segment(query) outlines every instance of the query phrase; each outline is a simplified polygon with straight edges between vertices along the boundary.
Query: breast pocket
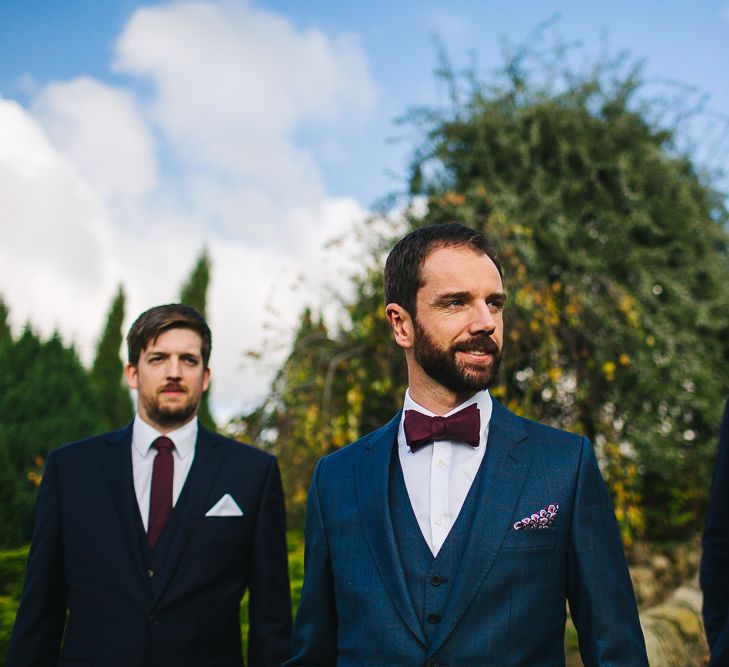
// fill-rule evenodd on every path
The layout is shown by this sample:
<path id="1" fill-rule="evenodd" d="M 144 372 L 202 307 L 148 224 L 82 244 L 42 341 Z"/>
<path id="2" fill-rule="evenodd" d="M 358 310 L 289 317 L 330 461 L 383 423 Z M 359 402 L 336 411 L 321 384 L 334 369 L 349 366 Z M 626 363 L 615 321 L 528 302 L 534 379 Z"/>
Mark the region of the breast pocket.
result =
<path id="1" fill-rule="evenodd" d="M 229 517 L 204 516 L 198 523 L 195 533 L 196 537 L 202 545 L 215 548 L 243 546 L 250 540 L 251 525 L 246 515 Z"/>
<path id="2" fill-rule="evenodd" d="M 502 544 L 502 548 L 507 549 L 549 549 L 554 548 L 557 542 L 559 530 L 558 528 L 534 528 L 536 529 L 509 530 Z"/>

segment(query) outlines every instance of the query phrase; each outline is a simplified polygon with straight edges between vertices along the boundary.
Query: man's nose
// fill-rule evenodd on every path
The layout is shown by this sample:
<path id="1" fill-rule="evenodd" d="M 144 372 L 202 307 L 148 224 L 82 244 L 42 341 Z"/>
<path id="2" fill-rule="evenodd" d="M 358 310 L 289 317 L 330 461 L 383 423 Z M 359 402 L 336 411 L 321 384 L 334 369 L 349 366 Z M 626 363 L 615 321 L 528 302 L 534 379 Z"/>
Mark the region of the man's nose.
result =
<path id="1" fill-rule="evenodd" d="M 491 309 L 490 304 L 486 303 L 477 304 L 473 310 L 473 316 L 469 324 L 469 333 L 474 334 L 481 332 L 489 334 L 493 333 L 496 328 L 496 322 L 495 315 Z"/>
<path id="2" fill-rule="evenodd" d="M 177 378 L 181 377 L 181 367 L 180 360 L 172 356 L 168 361 L 167 368 L 167 377 Z"/>

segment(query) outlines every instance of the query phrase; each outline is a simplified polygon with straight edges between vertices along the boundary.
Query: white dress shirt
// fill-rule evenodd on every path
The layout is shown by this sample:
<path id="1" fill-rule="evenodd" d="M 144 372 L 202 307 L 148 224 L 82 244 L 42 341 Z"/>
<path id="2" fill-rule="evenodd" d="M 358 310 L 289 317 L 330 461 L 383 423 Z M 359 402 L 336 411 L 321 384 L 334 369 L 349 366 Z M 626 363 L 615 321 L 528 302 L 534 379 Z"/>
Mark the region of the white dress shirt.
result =
<path id="1" fill-rule="evenodd" d="M 157 451 L 150 446 L 160 436 L 165 435 L 174 442 L 173 457 L 174 464 L 173 479 L 173 506 L 175 505 L 185 482 L 194 458 L 198 427 L 198 419 L 194 418 L 183 426 L 166 434 L 161 433 L 147 423 L 137 414 L 134 421 L 132 439 L 132 461 L 134 486 L 140 512 L 145 530 L 147 530 L 150 501 L 153 464 Z"/>
<path id="2" fill-rule="evenodd" d="M 412 400 L 408 389 L 405 396 L 403 411 L 398 433 L 398 453 L 409 498 L 420 529 L 434 556 L 438 553 L 456 520 L 478 471 L 485 453 L 492 408 L 492 400 L 487 390 L 480 391 L 464 403 L 442 416 L 449 416 L 474 403 L 478 405 L 480 420 L 480 445 L 474 448 L 467 444 L 445 440 L 437 440 L 414 453 L 410 451 L 406 441 L 403 422 L 406 410 L 413 409 L 429 416 L 437 416 Z"/>

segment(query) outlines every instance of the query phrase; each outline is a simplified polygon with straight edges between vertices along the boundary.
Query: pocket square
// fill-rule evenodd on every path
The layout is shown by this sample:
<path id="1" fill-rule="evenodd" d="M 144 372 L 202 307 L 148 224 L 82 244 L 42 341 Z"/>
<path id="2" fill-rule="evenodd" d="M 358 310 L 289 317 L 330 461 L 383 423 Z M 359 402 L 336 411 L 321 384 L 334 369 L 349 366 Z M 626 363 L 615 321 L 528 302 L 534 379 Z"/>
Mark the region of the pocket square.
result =
<path id="1" fill-rule="evenodd" d="M 243 516 L 244 512 L 242 510 L 231 496 L 231 495 L 227 493 L 219 499 L 219 501 L 204 515 L 208 517 L 222 517 Z"/>
<path id="2" fill-rule="evenodd" d="M 515 530 L 544 528 L 551 527 L 555 522 L 559 508 L 559 504 L 550 504 L 530 516 L 528 516 L 513 524 L 513 529 Z"/>

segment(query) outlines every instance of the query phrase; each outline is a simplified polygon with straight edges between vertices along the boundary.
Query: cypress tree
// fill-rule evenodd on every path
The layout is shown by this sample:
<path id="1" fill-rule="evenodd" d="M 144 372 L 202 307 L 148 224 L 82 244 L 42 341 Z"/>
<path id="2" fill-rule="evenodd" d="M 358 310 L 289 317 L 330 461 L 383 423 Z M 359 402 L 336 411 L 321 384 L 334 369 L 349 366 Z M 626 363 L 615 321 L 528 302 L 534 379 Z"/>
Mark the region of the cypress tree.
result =
<path id="1" fill-rule="evenodd" d="M 130 420 L 134 413 L 131 397 L 123 379 L 123 363 L 119 353 L 123 338 L 121 329 L 125 313 L 125 295 L 120 285 L 109 310 L 105 327 L 97 344 L 95 357 L 90 375 L 100 403 L 100 414 L 110 428 L 117 428 Z"/>
<path id="2" fill-rule="evenodd" d="M 180 301 L 185 304 L 194 308 L 205 318 L 206 316 L 207 294 L 211 272 L 211 263 L 207 249 L 204 248 L 197 260 L 190 274 L 182 287 L 180 295 Z M 199 409 L 198 416 L 202 425 L 209 429 L 216 430 L 216 425 L 209 408 L 209 401 L 210 389 L 203 396 Z"/>

